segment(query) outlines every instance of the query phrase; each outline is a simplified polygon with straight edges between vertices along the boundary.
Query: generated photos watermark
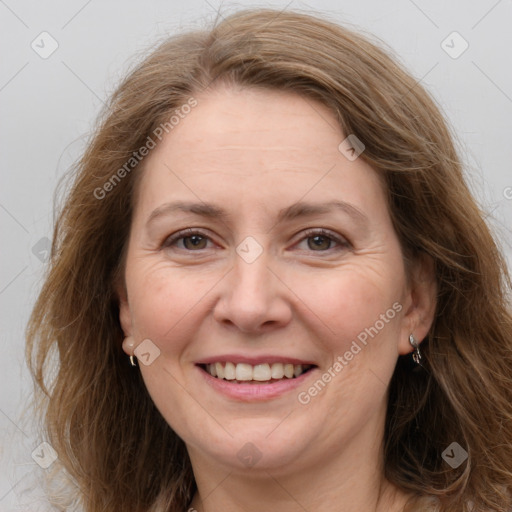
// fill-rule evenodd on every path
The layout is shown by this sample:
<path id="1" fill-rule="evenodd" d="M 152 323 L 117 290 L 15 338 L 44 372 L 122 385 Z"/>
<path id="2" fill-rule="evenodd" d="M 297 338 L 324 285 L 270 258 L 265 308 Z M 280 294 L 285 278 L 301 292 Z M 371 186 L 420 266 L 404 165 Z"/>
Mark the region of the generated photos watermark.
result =
<path id="1" fill-rule="evenodd" d="M 454 441 L 443 451 L 441 456 L 445 461 L 448 464 L 454 469 L 457 469 L 468 457 L 468 453 L 461 445 Z"/>
<path id="2" fill-rule="evenodd" d="M 95 188 L 93 194 L 96 199 L 101 200 L 105 198 L 107 194 L 111 191 L 149 154 L 151 150 L 155 148 L 157 144 L 156 138 L 160 142 L 164 135 L 169 133 L 191 112 L 192 108 L 196 107 L 198 103 L 194 97 L 190 97 L 186 103 L 177 108 L 166 122 L 161 124 L 153 130 L 152 134 L 148 136 L 145 143 L 138 150 L 133 152 L 131 157 L 100 187 Z"/>
<path id="3" fill-rule="evenodd" d="M 367 346 L 369 339 L 373 339 L 403 308 L 402 304 L 395 302 L 387 311 L 379 316 L 372 326 L 366 328 L 357 335 L 357 339 L 352 341 L 350 348 L 342 355 L 338 355 L 335 362 L 323 373 L 321 377 L 314 382 L 306 391 L 301 391 L 297 397 L 298 401 L 303 405 L 309 404 L 312 398 L 318 395 L 335 377 L 339 375 L 344 368 L 353 360 L 355 356 L 361 352 L 363 348 Z"/>
<path id="4" fill-rule="evenodd" d="M 31 454 L 32 459 L 42 468 L 45 469 L 49 468 L 58 457 L 56 452 L 52 446 L 48 442 L 44 441 L 35 448 Z"/>

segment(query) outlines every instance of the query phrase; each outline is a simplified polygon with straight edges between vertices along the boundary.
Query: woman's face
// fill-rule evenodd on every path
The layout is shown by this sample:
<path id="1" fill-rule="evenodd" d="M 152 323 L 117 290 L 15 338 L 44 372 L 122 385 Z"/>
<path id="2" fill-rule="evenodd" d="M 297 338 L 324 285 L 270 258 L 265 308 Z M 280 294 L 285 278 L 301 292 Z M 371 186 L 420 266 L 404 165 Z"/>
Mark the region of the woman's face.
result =
<path id="1" fill-rule="evenodd" d="M 326 463 L 342 453 L 356 461 L 380 448 L 386 405 L 386 392 L 398 355 L 412 351 L 407 339 L 412 331 L 420 341 L 428 330 L 430 319 L 423 305 L 425 292 L 407 284 L 401 250 L 387 209 L 384 185 L 369 165 L 338 147 L 345 138 L 334 115 L 320 104 L 291 93 L 262 90 L 222 88 L 196 97 L 198 103 L 146 158 L 132 222 L 125 273 L 127 295 L 121 298 L 120 317 L 125 334 L 133 336 L 136 345 L 144 341 L 137 353 L 140 370 L 150 395 L 166 421 L 185 442 L 194 465 L 272 469 L 276 475 L 293 467 L 295 471 Z"/>

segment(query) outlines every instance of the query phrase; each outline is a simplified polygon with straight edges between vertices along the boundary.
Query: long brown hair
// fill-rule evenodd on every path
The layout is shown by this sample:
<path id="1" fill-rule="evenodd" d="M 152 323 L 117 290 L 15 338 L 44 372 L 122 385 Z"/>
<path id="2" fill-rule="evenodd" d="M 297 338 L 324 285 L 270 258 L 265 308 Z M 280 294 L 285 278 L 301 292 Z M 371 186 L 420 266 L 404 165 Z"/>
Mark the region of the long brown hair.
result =
<path id="1" fill-rule="evenodd" d="M 27 356 L 37 384 L 46 397 L 40 401 L 50 442 L 58 452 L 59 464 L 76 484 L 87 511 L 184 511 L 192 497 L 196 486 L 186 448 L 155 408 L 138 371 L 132 371 L 121 348 L 122 338 L 116 285 L 123 282 L 124 256 L 129 233 L 136 180 L 144 165 L 130 160 L 162 124 L 171 130 L 170 115 L 214 83 L 225 82 L 244 86 L 287 90 L 321 102 L 335 112 L 344 134 L 355 134 L 365 145 L 363 157 L 386 181 L 390 214 L 407 260 L 428 256 L 434 264 L 438 288 L 438 304 L 434 323 L 422 346 L 424 369 L 412 373 L 407 356 L 399 358 L 390 386 L 385 433 L 385 477 L 401 488 L 418 496 L 413 508 L 418 511 L 427 497 L 438 497 L 441 512 L 484 510 L 506 512 L 512 505 L 509 492 L 512 484 L 512 322 L 505 298 L 511 282 L 503 259 L 464 180 L 462 165 L 454 145 L 456 140 L 434 100 L 401 66 L 387 49 L 363 35 L 316 16 L 295 12 L 260 9 L 238 12 L 209 29 L 168 38 L 130 73 L 110 99 L 84 155 L 73 170 L 73 181 L 57 217 L 48 273 L 27 328 Z M 468 452 L 468 459 L 455 469 L 446 463 L 441 454 L 454 442 Z M 58 371 L 50 378 L 53 352 L 57 356 Z"/>

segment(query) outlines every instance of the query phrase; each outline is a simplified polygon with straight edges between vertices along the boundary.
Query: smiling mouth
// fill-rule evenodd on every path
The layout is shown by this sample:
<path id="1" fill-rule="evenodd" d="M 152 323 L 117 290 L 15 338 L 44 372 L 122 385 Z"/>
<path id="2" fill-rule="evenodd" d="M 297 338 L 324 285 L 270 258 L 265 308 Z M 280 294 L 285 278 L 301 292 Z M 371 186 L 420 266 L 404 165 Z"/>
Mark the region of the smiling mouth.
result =
<path id="1" fill-rule="evenodd" d="M 240 384 L 254 384 L 271 383 L 286 380 L 294 379 L 315 368 L 315 365 L 306 365 L 287 363 L 267 363 L 252 365 L 245 363 L 217 362 L 215 363 L 199 365 L 203 370 L 213 377 L 218 379 Z"/>

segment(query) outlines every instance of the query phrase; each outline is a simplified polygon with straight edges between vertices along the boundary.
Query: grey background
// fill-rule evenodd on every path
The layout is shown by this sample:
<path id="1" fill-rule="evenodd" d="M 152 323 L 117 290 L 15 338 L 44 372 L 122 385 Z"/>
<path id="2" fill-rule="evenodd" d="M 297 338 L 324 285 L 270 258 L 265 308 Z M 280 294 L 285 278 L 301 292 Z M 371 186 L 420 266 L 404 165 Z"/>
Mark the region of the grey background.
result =
<path id="1" fill-rule="evenodd" d="M 469 181 L 476 196 L 485 210 L 510 264 L 512 260 L 512 215 L 512 58 L 512 0 L 429 0 L 358 0 L 319 0 L 312 2 L 287 1 L 220 3 L 214 0 L 166 1 L 74 0 L 65 2 L 47 1 L 0 0 L 0 40 L 2 51 L 0 74 L 0 122 L 1 163 L 0 214 L 2 263 L 0 273 L 0 383 L 0 511 L 21 510 L 46 510 L 43 500 L 38 499 L 37 479 L 47 471 L 36 464 L 31 454 L 43 440 L 37 433 L 29 412 L 23 416 L 30 397 L 31 383 L 24 361 L 24 329 L 43 276 L 45 255 L 53 225 L 53 194 L 58 180 L 81 152 L 102 103 L 121 78 L 136 55 L 167 34 L 186 28 L 198 27 L 215 18 L 218 8 L 223 16 L 244 7 L 265 6 L 319 11 L 342 23 L 371 32 L 391 46 L 411 72 L 437 99 L 461 141 Z M 455 30 L 469 43 L 469 48 L 455 60 L 446 53 L 440 43 Z M 53 55 L 44 59 L 30 46 L 33 41 L 40 46 L 43 30 L 59 43 Z M 44 49 L 49 50 L 51 41 L 45 38 Z"/>

